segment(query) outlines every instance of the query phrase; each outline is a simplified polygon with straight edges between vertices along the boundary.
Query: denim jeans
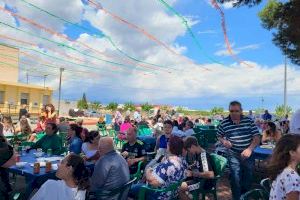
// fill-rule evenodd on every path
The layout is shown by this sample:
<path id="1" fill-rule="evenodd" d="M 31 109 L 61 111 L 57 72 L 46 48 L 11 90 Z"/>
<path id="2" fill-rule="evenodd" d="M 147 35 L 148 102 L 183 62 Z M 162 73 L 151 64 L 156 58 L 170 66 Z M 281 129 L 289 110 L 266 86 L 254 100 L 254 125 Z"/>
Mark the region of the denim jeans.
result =
<path id="1" fill-rule="evenodd" d="M 229 164 L 231 177 L 230 175 L 230 177 L 231 187 L 233 200 L 239 200 L 241 195 L 251 189 L 253 173 L 255 162 L 253 154 L 249 157 L 250 158 L 244 159 L 242 158 L 240 153 L 236 153 L 231 151 L 232 150 L 228 150 L 227 156 Z"/>

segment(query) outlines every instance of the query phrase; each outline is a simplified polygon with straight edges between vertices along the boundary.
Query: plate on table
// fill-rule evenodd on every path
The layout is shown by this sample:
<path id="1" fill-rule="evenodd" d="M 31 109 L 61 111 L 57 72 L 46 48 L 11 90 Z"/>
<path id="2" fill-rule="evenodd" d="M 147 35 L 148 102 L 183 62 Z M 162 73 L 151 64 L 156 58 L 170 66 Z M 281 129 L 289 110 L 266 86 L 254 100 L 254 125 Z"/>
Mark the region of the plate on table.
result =
<path id="1" fill-rule="evenodd" d="M 50 157 L 43 159 L 47 162 L 51 162 L 60 161 L 64 158 L 63 157 L 59 157 L 57 156 L 55 157 Z"/>
<path id="2" fill-rule="evenodd" d="M 57 170 L 58 168 L 58 164 L 52 164 L 52 170 Z"/>
<path id="3" fill-rule="evenodd" d="M 24 168 L 27 163 L 28 162 L 16 162 L 16 167 L 19 168 Z"/>
<path id="4" fill-rule="evenodd" d="M 260 148 L 268 149 L 272 149 L 276 146 L 269 144 L 263 144 L 265 145 L 261 145 Z"/>

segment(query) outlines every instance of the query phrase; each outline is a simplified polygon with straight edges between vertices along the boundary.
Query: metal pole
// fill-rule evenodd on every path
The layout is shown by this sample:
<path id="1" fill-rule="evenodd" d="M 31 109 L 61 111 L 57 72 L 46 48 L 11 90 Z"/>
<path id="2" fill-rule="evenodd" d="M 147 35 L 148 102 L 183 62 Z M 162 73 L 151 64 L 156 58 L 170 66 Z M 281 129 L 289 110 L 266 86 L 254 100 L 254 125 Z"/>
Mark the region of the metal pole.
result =
<path id="1" fill-rule="evenodd" d="M 45 89 L 45 85 L 46 79 L 48 75 L 44 75 L 44 87 Z"/>
<path id="2" fill-rule="evenodd" d="M 61 91 L 62 77 L 62 73 L 64 70 L 64 68 L 60 68 L 60 72 L 59 87 L 59 93 L 58 106 L 57 110 L 58 114 L 59 117 L 60 106 L 61 96 Z"/>
<path id="3" fill-rule="evenodd" d="M 28 83 L 29 79 L 28 81 L 29 78 L 28 71 L 26 71 L 26 75 L 27 85 Z"/>
<path id="4" fill-rule="evenodd" d="M 284 113 L 286 116 L 287 112 L 287 56 L 285 56 L 284 63 L 285 61 L 284 70 Z"/>

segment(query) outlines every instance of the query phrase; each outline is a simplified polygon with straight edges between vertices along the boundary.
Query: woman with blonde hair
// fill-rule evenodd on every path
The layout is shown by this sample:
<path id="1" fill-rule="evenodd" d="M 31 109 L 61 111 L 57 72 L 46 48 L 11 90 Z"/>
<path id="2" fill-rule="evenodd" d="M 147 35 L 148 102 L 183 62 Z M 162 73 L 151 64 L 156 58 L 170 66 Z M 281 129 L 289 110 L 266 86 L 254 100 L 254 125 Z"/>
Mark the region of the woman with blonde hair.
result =
<path id="1" fill-rule="evenodd" d="M 4 116 L 2 120 L 3 126 L 3 135 L 6 136 L 14 136 L 15 132 L 15 130 L 12 120 L 13 119 L 9 116 Z"/>
<path id="2" fill-rule="evenodd" d="M 33 133 L 31 127 L 28 122 L 27 118 L 24 116 L 22 116 L 18 124 L 17 123 L 17 127 L 15 131 L 16 131 L 16 134 L 21 133 L 19 134 L 24 134 L 28 140 L 29 141 L 34 141 L 36 136 L 37 135 Z"/>

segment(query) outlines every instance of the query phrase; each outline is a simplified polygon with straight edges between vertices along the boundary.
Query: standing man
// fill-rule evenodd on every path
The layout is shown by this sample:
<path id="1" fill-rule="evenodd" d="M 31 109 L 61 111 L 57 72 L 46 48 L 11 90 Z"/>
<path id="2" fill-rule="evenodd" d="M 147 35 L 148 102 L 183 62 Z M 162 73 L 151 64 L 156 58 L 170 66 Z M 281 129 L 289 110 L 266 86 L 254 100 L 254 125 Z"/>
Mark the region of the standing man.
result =
<path id="1" fill-rule="evenodd" d="M 255 117 L 252 110 L 249 110 L 249 112 L 248 117 L 253 120 L 255 120 Z"/>
<path id="2" fill-rule="evenodd" d="M 233 200 L 239 200 L 242 193 L 244 193 L 251 188 L 254 167 L 255 161 L 252 153 L 254 149 L 260 142 L 259 133 L 258 129 L 253 120 L 247 117 L 242 114 L 242 107 L 240 102 L 236 101 L 232 101 L 229 106 L 230 115 L 222 121 L 218 129 L 217 135 L 219 140 L 226 149 L 227 156 L 231 173 L 231 188 L 232 192 Z"/>
<path id="3" fill-rule="evenodd" d="M 267 111 L 269 110 L 265 110 L 265 112 L 262 117 L 263 119 L 263 120 L 267 121 L 271 121 L 272 119 L 272 115 Z"/>

